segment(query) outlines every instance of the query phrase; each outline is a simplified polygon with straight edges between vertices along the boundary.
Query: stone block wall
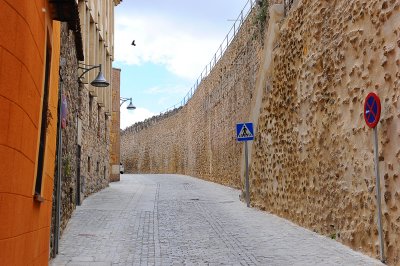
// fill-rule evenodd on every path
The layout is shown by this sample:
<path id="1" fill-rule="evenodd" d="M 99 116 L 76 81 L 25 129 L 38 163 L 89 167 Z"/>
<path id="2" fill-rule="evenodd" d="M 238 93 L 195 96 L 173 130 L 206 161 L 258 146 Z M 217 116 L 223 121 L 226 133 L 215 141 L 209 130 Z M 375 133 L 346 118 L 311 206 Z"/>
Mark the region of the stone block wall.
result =
<path id="1" fill-rule="evenodd" d="M 235 187 L 241 187 L 241 180 L 239 171 L 242 145 L 236 142 L 235 133 L 236 122 L 245 121 L 249 115 L 254 93 L 255 82 L 259 68 L 259 55 L 262 49 L 263 40 L 257 15 L 259 10 L 257 8 L 248 18 L 223 56 L 207 77 L 203 79 L 194 95 L 185 106 L 158 117 L 154 117 L 144 122 L 133 125 L 121 133 L 121 156 L 127 172 L 134 173 L 179 173 L 191 175 L 218 182 Z"/>
<path id="2" fill-rule="evenodd" d="M 111 146 L 110 163 L 110 182 L 120 181 L 120 173 L 119 169 L 120 163 L 120 80 L 121 70 L 113 67 L 112 72 L 112 80 L 111 84 L 112 88 L 112 108 L 111 119 L 110 142 Z"/>
<path id="3" fill-rule="evenodd" d="M 69 28 L 67 23 L 61 23 L 61 48 L 60 55 L 62 63 L 60 67 L 60 87 L 67 102 L 67 113 L 66 126 L 61 130 L 62 136 L 61 179 L 61 202 L 60 233 L 62 234 L 76 207 L 76 205 L 80 205 L 85 197 L 106 187 L 109 181 L 110 167 L 109 163 L 110 139 L 110 120 L 109 115 L 104 112 L 104 108 L 97 103 L 97 97 L 92 97 L 91 112 L 89 109 L 89 104 L 90 94 L 86 84 L 79 84 L 77 77 L 79 77 L 77 56 L 74 33 Z M 51 253 L 53 256 L 56 219 L 56 188 L 58 180 L 57 165 L 56 159 L 55 170 L 56 172 L 54 180 L 52 217 L 50 242 L 51 248 Z M 88 160 L 90 156 L 90 167 Z"/>
<path id="4" fill-rule="evenodd" d="M 61 168 L 61 203 L 60 232 L 62 233 L 71 217 L 76 205 L 76 198 L 77 188 L 76 184 L 77 176 L 77 132 L 77 117 L 79 97 L 79 86 L 77 80 L 78 72 L 78 64 L 75 45 L 75 38 L 74 34 L 68 27 L 68 23 L 61 23 L 61 38 L 60 57 L 63 62 L 60 66 L 60 87 L 64 96 L 67 101 L 68 111 L 66 122 L 66 126 L 62 131 L 62 145 Z M 58 180 L 57 165 L 57 159 L 56 161 L 53 197 L 52 223 L 51 234 L 51 252 L 53 249 L 54 239 L 56 204 L 57 199 L 56 190 Z"/>
<path id="5" fill-rule="evenodd" d="M 108 186 L 109 182 L 110 166 L 110 131 L 111 121 L 109 114 L 104 111 L 104 107 L 98 104 L 96 95 L 89 91 L 86 84 L 81 84 L 81 88 L 80 93 L 81 101 L 80 118 L 82 122 L 81 158 L 81 190 L 84 197 L 86 197 L 93 193 L 97 192 Z M 111 88 L 102 88 L 106 90 Z"/>
<path id="6" fill-rule="evenodd" d="M 380 96 L 382 104 L 381 121 L 378 125 L 379 139 L 379 162 L 381 181 L 385 246 L 389 264 L 397 266 L 400 262 L 400 182 L 399 176 L 400 148 L 400 8 L 400 1 L 368 0 L 349 1 L 345 0 L 335 1 L 303 0 L 293 7 L 280 29 L 281 35 L 274 53 L 273 87 L 265 93 L 252 155 L 251 176 L 251 198 L 253 205 L 279 215 L 366 253 L 374 257 L 379 257 L 379 245 L 376 218 L 376 204 L 373 144 L 373 131 L 366 126 L 363 116 L 364 99 L 369 92 L 375 92 Z"/>

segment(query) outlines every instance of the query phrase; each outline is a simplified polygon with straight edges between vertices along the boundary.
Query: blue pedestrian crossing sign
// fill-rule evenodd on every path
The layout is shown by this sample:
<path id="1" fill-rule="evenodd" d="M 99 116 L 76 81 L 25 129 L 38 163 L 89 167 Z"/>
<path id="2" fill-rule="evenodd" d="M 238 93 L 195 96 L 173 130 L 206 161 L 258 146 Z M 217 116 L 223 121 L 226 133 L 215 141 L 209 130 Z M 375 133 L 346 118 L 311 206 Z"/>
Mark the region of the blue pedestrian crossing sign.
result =
<path id="1" fill-rule="evenodd" d="M 239 123 L 237 124 L 236 125 L 236 129 L 237 141 L 244 141 L 253 140 L 254 138 L 254 134 L 253 123 Z"/>

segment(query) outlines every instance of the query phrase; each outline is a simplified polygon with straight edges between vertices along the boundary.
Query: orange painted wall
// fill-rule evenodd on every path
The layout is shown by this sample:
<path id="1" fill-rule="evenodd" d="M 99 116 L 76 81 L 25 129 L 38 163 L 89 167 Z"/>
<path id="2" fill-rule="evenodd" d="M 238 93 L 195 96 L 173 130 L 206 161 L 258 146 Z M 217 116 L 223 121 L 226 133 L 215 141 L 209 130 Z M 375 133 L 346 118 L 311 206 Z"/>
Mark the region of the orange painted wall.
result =
<path id="1" fill-rule="evenodd" d="M 50 20 L 47 0 L 0 0 L 0 175 L 0 265 L 47 265 L 49 256 L 50 223 L 51 213 L 57 125 L 58 72 L 60 45 L 60 24 Z M 49 109 L 51 114 L 50 125 L 47 130 L 47 135 L 42 193 L 45 202 L 39 203 L 33 199 L 40 132 L 42 96 L 44 87 L 46 38 L 52 47 L 51 74 L 49 92 Z"/>

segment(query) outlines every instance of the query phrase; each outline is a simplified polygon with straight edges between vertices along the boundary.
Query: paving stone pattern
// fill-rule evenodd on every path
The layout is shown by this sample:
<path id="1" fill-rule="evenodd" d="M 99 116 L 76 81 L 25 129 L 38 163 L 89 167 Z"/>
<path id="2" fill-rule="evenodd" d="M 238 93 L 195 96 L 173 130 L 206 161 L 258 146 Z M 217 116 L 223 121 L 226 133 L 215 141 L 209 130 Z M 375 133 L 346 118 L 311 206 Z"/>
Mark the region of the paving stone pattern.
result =
<path id="1" fill-rule="evenodd" d="M 297 226 L 290 222 L 265 212 L 249 208 L 239 200 L 240 191 L 235 189 L 190 177 L 178 175 L 121 175 L 121 182 L 111 183 L 109 187 L 87 198 L 82 206 L 78 206 L 64 233 L 60 242 L 59 254 L 49 265 L 226 265 L 383 265 L 378 261 L 356 252 L 333 240 Z"/>

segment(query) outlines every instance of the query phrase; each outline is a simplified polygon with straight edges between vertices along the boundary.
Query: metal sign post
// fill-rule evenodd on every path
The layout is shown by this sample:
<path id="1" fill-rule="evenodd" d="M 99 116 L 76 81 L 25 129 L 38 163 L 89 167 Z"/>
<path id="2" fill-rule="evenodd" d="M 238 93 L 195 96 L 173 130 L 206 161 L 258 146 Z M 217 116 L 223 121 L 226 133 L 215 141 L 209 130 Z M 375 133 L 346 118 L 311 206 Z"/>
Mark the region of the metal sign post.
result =
<path id="1" fill-rule="evenodd" d="M 245 164 L 246 171 L 245 178 L 246 196 L 246 201 L 247 207 L 250 207 L 250 199 L 249 182 L 249 178 L 248 161 L 248 148 L 247 141 L 245 141 Z"/>
<path id="2" fill-rule="evenodd" d="M 378 140 L 377 124 L 379 122 L 381 110 L 381 105 L 379 97 L 374 93 L 369 93 L 365 99 L 364 110 L 364 118 L 366 122 L 367 126 L 374 129 L 374 164 L 376 180 L 376 185 L 377 207 L 377 218 L 378 228 L 380 247 L 380 258 L 383 263 L 385 261 L 384 256 L 384 246 L 382 224 L 381 198 L 380 180 L 379 169 L 379 163 Z"/>
<path id="3" fill-rule="evenodd" d="M 382 262 L 384 262 L 384 248 L 382 224 L 381 198 L 380 180 L 379 169 L 379 165 L 378 144 L 378 136 L 377 129 L 375 126 L 374 131 L 374 152 L 375 158 L 374 162 L 375 166 L 376 184 L 377 205 L 378 211 L 378 230 L 379 234 L 380 250 L 380 257 Z"/>
<path id="4" fill-rule="evenodd" d="M 254 138 L 254 133 L 253 124 L 251 123 L 240 123 L 236 125 L 237 141 L 244 141 L 245 147 L 245 183 L 246 197 L 246 201 L 247 207 L 250 207 L 250 196 L 249 179 L 248 158 L 248 148 L 247 141 L 255 139 Z"/>

